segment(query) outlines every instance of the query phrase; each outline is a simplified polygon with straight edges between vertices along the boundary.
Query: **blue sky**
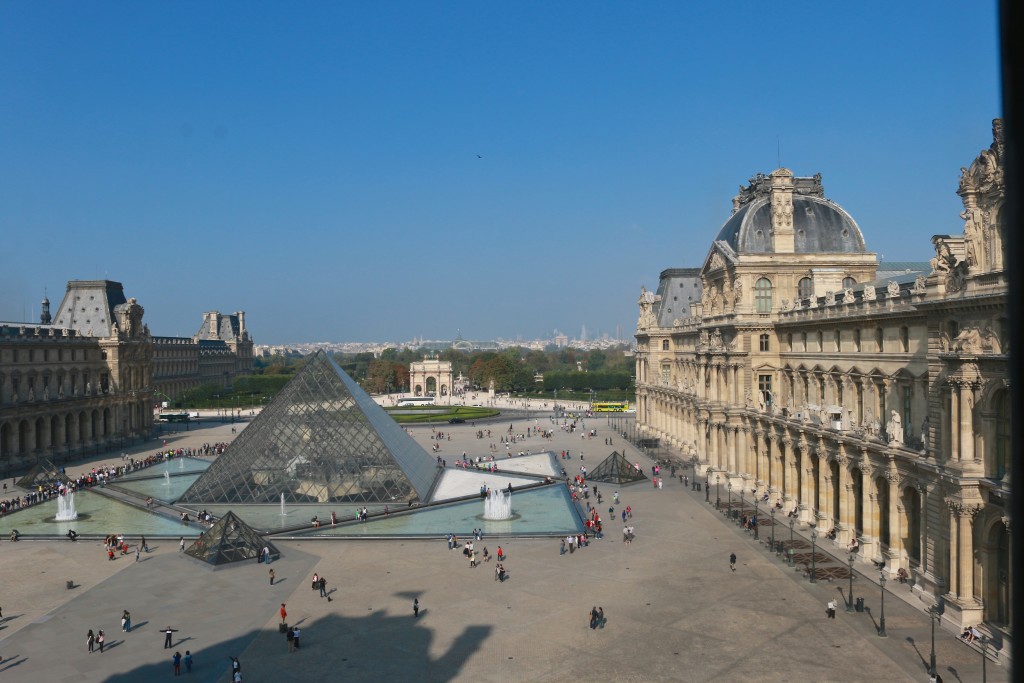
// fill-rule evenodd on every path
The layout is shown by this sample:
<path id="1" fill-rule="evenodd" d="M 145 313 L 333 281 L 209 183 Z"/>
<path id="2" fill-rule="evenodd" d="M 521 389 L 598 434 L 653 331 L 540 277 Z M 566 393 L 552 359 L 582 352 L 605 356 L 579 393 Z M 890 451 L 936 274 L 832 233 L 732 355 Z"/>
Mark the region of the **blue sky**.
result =
<path id="1" fill-rule="evenodd" d="M 243 311 L 257 343 L 434 338 L 536 338 L 553 332 L 631 335 L 641 284 L 653 289 L 663 268 L 700 265 L 742 182 L 781 163 L 801 176 L 822 172 L 826 195 L 844 206 L 860 224 L 870 249 L 890 260 L 928 260 L 932 234 L 960 232 L 957 173 L 991 142 L 991 120 L 1000 113 L 996 3 L 928 2 L 786 3 L 775 16 L 764 3 L 600 2 L 217 2 L 6 2 L 0 9 L 0 320 L 34 319 L 45 287 L 55 309 L 68 279 L 115 279 L 146 308 L 146 320 L 155 334 L 192 335 L 204 310 Z"/>

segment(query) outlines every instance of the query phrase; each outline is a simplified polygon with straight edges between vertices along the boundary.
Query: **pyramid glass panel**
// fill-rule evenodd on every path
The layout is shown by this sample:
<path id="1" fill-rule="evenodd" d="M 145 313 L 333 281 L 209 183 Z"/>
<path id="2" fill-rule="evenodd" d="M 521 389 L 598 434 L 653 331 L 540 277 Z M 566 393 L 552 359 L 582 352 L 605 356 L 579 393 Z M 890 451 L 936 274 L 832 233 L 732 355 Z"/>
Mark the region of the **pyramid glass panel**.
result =
<path id="1" fill-rule="evenodd" d="M 56 483 L 70 483 L 71 479 L 61 472 L 51 460 L 42 457 L 37 463 L 27 474 L 17 481 L 17 486 L 24 489 L 35 490 L 38 486 Z"/>
<path id="2" fill-rule="evenodd" d="M 384 503 L 395 505 L 425 500 L 437 475 L 436 461 L 407 434 L 382 408 L 323 351 L 316 352 L 310 360 L 180 499 L 184 503 L 278 503 L 282 498 L 288 503 Z"/>
<path id="3" fill-rule="evenodd" d="M 203 535 L 185 550 L 186 554 L 209 564 L 218 565 L 232 562 L 257 559 L 265 546 L 275 556 L 279 551 L 233 513 L 229 512 L 219 520 Z"/>
<path id="4" fill-rule="evenodd" d="M 629 483 L 648 479 L 644 473 L 638 469 L 617 451 L 615 451 L 587 474 L 587 479 L 594 481 L 621 484 Z"/>

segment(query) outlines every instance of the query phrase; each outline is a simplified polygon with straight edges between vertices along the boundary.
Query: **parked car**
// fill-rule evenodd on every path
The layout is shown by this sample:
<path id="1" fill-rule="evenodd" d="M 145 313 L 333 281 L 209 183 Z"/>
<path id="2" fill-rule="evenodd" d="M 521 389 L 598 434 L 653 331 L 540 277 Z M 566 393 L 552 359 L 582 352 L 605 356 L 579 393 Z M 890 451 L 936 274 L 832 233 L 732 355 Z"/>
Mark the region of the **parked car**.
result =
<path id="1" fill-rule="evenodd" d="M 448 420 L 449 425 L 450 424 L 461 424 L 465 423 L 465 419 L 457 417 L 453 417 Z"/>

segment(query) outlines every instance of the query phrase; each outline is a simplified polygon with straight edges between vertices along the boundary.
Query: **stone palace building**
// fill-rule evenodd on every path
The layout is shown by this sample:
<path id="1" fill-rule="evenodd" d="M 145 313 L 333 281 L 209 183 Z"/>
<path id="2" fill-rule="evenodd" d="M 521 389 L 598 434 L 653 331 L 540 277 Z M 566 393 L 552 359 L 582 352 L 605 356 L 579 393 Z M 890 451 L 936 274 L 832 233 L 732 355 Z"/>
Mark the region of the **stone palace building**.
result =
<path id="1" fill-rule="evenodd" d="M 200 330 L 192 338 L 154 337 L 143 322 L 144 309 L 134 298 L 126 299 L 121 283 L 106 280 L 68 282 L 66 294 L 52 319 L 49 300 L 44 298 L 39 323 L 0 323 L 0 475 L 6 476 L 33 465 L 40 457 L 63 463 L 83 454 L 119 448 L 152 433 L 155 404 L 207 382 L 230 383 L 235 376 L 251 372 L 253 365 L 253 343 L 245 327 L 244 312 L 226 316 L 216 312 L 205 312 Z"/>
<path id="2" fill-rule="evenodd" d="M 657 292 L 642 291 L 636 336 L 637 420 L 641 434 L 679 450 L 724 487 L 768 497 L 822 534 L 834 530 L 840 547 L 858 538 L 860 561 L 883 561 L 889 575 L 905 568 L 917 590 L 944 597 L 946 623 L 979 624 L 1009 638 L 1011 591 L 1008 514 L 1010 441 L 1007 326 L 1002 209 L 1004 197 L 1002 124 L 994 121 L 994 143 L 961 172 L 958 192 L 963 204 L 963 234 L 933 236 L 934 257 L 921 272 L 885 273 L 853 218 L 825 195 L 821 176 L 795 177 L 787 168 L 753 178 L 733 200 L 732 212 L 713 241 L 700 270 L 700 297 L 689 302 L 680 289 L 689 279 L 665 270 Z"/>

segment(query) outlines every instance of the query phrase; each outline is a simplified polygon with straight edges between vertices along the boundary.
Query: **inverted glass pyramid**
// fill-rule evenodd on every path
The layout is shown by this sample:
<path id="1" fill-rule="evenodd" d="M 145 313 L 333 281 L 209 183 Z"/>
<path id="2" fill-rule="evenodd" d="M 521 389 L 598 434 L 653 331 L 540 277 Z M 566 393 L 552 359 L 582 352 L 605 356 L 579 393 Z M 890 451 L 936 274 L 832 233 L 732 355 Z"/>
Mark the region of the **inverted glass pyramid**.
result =
<path id="1" fill-rule="evenodd" d="M 282 497 L 288 503 L 385 503 L 393 505 L 426 500 L 437 473 L 435 460 L 423 449 L 337 365 L 329 355 L 319 350 L 199 479 L 179 499 L 185 503 L 278 503 Z"/>
<path id="2" fill-rule="evenodd" d="M 274 555 L 278 554 L 278 550 L 233 513 L 229 511 L 195 542 L 185 550 L 186 554 L 209 564 L 217 565 L 259 558 L 265 546 Z"/>
<path id="3" fill-rule="evenodd" d="M 587 479 L 600 482 L 620 484 L 630 483 L 647 479 L 644 473 L 638 469 L 616 450 L 592 470 L 587 473 Z"/>

